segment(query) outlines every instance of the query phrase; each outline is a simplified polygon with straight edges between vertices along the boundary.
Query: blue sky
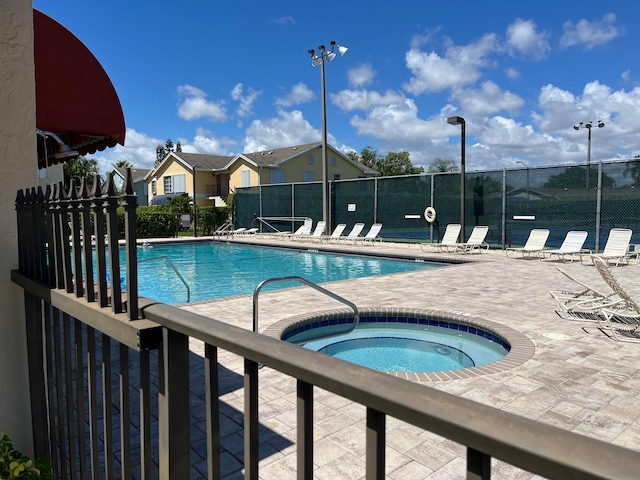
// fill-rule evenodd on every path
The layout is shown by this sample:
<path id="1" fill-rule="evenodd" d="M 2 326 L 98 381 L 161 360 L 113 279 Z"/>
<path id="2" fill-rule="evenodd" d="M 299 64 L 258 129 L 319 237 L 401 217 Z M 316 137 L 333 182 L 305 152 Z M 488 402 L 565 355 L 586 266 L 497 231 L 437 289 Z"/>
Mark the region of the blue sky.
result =
<path id="1" fill-rule="evenodd" d="M 330 144 L 345 152 L 371 146 L 381 153 L 407 150 L 414 164 L 427 166 L 437 157 L 460 161 L 460 128 L 446 123 L 447 116 L 458 115 L 466 118 L 467 170 L 535 165 L 552 165 L 587 161 L 587 129 L 573 130 L 578 122 L 604 120 L 605 128 L 593 130 L 591 161 L 632 157 L 640 152 L 640 29 L 640 2 L 571 2 L 539 0 L 535 2 L 478 1 L 434 2 L 423 0 L 330 2 L 323 4 L 274 0 L 267 2 L 235 0 L 230 2 L 113 0 L 106 2 L 33 0 L 33 5 L 68 28 L 94 53 L 112 80 L 123 107 L 127 129 L 126 144 L 94 154 L 106 171 L 117 160 L 127 160 L 140 168 L 153 168 L 156 146 L 169 138 L 181 142 L 184 151 L 229 155 L 321 141 L 320 67 L 313 67 L 307 51 L 334 40 L 349 48 L 344 56 L 326 64 L 327 120 Z"/>

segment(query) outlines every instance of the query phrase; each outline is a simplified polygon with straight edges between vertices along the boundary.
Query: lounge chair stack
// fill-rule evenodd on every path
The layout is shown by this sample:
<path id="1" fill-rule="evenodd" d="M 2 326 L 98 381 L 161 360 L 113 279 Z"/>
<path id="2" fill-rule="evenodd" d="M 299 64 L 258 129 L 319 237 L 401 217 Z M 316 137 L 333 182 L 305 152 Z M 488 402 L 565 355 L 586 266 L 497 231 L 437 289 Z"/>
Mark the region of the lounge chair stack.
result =
<path id="1" fill-rule="evenodd" d="M 561 317 L 570 320 L 597 322 L 599 310 L 604 306 L 619 302 L 620 298 L 616 296 L 615 292 L 591 285 L 573 276 L 566 271 L 559 267 L 555 267 L 559 272 L 578 286 L 578 290 L 553 290 L 549 292 L 557 306 L 556 313 Z"/>
<path id="2" fill-rule="evenodd" d="M 603 258 L 597 257 L 593 257 L 592 261 L 605 281 L 620 299 L 620 301 L 608 303 L 600 308 L 599 324 L 615 339 L 619 341 L 636 342 L 640 342 L 640 305 L 617 280 L 609 268 L 607 261 Z"/>

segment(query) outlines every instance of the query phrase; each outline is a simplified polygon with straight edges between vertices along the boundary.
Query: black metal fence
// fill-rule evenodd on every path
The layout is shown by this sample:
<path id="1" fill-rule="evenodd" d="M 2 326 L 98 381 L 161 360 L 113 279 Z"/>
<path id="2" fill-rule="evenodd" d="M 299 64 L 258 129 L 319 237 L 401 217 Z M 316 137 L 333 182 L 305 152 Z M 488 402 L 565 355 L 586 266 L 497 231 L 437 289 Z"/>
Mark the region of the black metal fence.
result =
<path id="1" fill-rule="evenodd" d="M 492 457 L 549 478 L 636 479 L 640 465 L 640 455 L 634 451 L 589 438 L 309 350 L 165 304 L 138 299 L 135 218 L 135 197 L 129 171 L 123 196 L 116 193 L 110 176 L 104 194 L 98 185 L 90 192 L 86 183 L 77 191 L 74 184 L 68 192 L 59 185 L 45 192 L 34 189 L 18 192 L 16 203 L 18 221 L 19 269 L 12 272 L 12 281 L 24 289 L 32 415 L 35 455 L 51 459 L 57 479 L 159 478 L 164 479 L 243 477 L 258 480 L 260 455 L 268 455 L 272 447 L 261 450 L 259 364 L 296 380 L 297 478 L 311 479 L 314 475 L 314 389 L 320 388 L 366 407 L 366 470 L 360 474 L 371 480 L 385 478 L 386 416 L 390 416 L 465 446 L 467 454 L 465 478 L 489 479 Z M 242 380 L 231 379 L 231 389 L 243 387 L 244 411 L 232 413 L 239 431 L 225 438 L 243 436 L 242 462 L 224 462 L 225 442 L 221 435 L 221 419 L 228 410 L 219 398 L 230 389 L 229 374 L 218 362 L 218 350 L 238 355 L 245 360 Z M 125 207 L 125 240 L 118 248 L 115 213 L 119 204 Z M 193 355 L 188 347 L 191 338 L 204 343 L 204 356 Z M 119 254 L 126 256 L 125 292 L 121 291 Z M 199 432 L 206 438 L 194 440 Z"/>
<path id="2" fill-rule="evenodd" d="M 489 225 L 488 242 L 495 247 L 504 248 L 524 244 L 531 228 L 547 228 L 551 231 L 548 246 L 559 246 L 568 230 L 586 230 L 589 234 L 584 248 L 599 249 L 605 244 L 610 228 L 630 228 L 635 232 L 631 243 L 640 243 L 640 159 L 623 160 L 565 166 L 539 167 L 467 172 L 465 180 L 465 229 L 469 233 L 474 225 Z M 440 173 L 411 176 L 334 181 L 330 183 L 331 230 L 339 223 L 347 223 L 347 232 L 354 223 L 383 223 L 381 238 L 399 241 L 438 241 L 448 223 L 460 223 L 460 173 Z M 273 225 L 289 230 L 290 224 L 285 217 L 322 219 L 322 184 L 315 183 L 271 185 L 237 189 L 234 202 L 236 227 L 261 227 L 254 217 L 272 218 Z M 423 216 L 427 206 L 433 206 L 437 213 L 434 223 L 428 223 Z"/>

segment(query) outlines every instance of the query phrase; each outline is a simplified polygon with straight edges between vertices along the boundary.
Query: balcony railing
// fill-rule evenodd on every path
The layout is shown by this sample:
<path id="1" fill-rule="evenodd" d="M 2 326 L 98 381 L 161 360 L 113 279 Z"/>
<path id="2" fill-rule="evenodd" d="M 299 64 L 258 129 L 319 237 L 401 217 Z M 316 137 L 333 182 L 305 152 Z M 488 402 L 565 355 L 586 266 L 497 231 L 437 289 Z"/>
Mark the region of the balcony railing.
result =
<path id="1" fill-rule="evenodd" d="M 212 197 L 216 196 L 225 197 L 229 195 L 229 188 L 228 184 L 224 185 L 225 184 L 211 184 L 211 185 L 205 185 L 207 197 Z"/>
<path id="2" fill-rule="evenodd" d="M 260 441 L 259 363 L 297 380 L 297 478 L 313 479 L 314 461 L 314 389 L 320 388 L 366 407 L 366 468 L 361 474 L 372 480 L 385 478 L 385 423 L 388 415 L 466 446 L 466 478 L 490 479 L 492 457 L 545 477 L 563 479 L 636 479 L 640 470 L 640 453 L 589 438 L 289 344 L 170 306 L 137 297 L 135 198 L 129 172 L 123 195 L 117 195 L 110 178 L 103 194 L 97 181 L 90 192 L 85 181 L 81 188 L 19 191 L 17 201 L 20 268 L 11 274 L 14 282 L 24 288 L 35 454 L 51 458 L 57 478 L 143 478 L 182 479 L 192 477 L 222 478 L 223 470 L 221 452 L 227 448 L 221 440 L 221 418 L 225 409 L 220 398 L 231 374 L 218 363 L 219 352 L 230 352 L 244 358 L 243 395 L 244 476 L 248 479 L 259 479 Z M 206 422 L 205 462 L 193 455 L 191 423 L 195 413 Z M 122 292 L 116 214 L 117 205 L 124 205 L 125 229 L 124 245 L 126 293 Z M 204 358 L 189 352 L 190 339 L 204 341 Z M 201 381 L 192 380 L 189 371 L 205 370 Z M 197 391 L 202 392 L 203 405 L 192 400 Z"/>

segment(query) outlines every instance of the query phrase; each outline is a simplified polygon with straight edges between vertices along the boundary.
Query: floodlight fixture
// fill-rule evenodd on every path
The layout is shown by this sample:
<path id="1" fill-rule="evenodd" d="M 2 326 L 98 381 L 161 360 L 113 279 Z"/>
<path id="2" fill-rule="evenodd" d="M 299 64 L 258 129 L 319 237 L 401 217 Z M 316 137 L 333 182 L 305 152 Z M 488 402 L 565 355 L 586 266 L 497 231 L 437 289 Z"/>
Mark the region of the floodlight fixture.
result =
<path id="1" fill-rule="evenodd" d="M 326 103 L 325 72 L 325 61 L 329 62 L 336 58 L 336 50 L 340 57 L 344 55 L 348 49 L 346 47 L 338 45 L 333 39 L 330 43 L 330 48 L 328 51 L 325 45 L 318 45 L 318 55 L 313 49 L 309 49 L 308 52 L 312 61 L 312 66 L 321 66 L 321 92 L 322 114 L 322 187 L 323 221 L 325 221 L 325 228 L 331 231 L 332 229 L 328 187 L 329 187 L 329 169 L 327 149 Z"/>

